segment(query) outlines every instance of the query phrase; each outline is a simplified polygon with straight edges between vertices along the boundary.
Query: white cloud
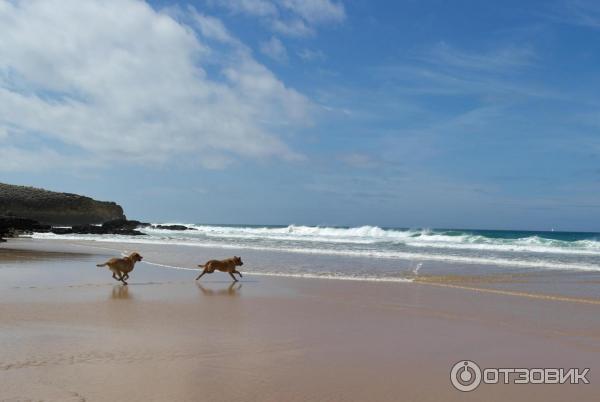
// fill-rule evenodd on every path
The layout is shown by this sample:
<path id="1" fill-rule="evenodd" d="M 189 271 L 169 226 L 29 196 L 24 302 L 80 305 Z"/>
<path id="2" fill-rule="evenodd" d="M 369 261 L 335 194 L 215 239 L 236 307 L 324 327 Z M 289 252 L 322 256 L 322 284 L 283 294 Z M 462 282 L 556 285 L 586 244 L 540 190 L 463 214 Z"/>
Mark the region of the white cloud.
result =
<path id="1" fill-rule="evenodd" d="M 509 103 L 525 98 L 564 98 L 564 95 L 540 85 L 533 84 L 526 79 L 526 75 L 539 63 L 539 57 L 535 49 L 525 44 L 496 45 L 485 50 L 473 51 L 455 47 L 442 42 L 427 50 L 410 56 L 398 63 L 375 68 L 376 73 L 383 79 L 394 81 L 398 84 L 397 88 L 407 95 L 425 96 L 429 95 L 458 96 L 477 96 L 480 100 L 497 104 L 501 99 Z"/>
<path id="2" fill-rule="evenodd" d="M 600 27 L 600 3 L 596 0 L 564 0 L 554 5 L 554 11 L 548 16 L 551 20 L 564 23 L 578 25 L 590 28 L 599 29 Z"/>
<path id="3" fill-rule="evenodd" d="M 285 8 L 298 15 L 305 20 L 311 23 L 342 22 L 346 16 L 344 7 L 342 3 L 338 3 L 327 0 L 280 0 L 281 5 Z"/>
<path id="4" fill-rule="evenodd" d="M 299 19 L 284 20 L 282 19 L 275 19 L 271 21 L 271 29 L 274 31 L 287 36 L 298 37 L 309 37 L 315 35 L 315 30 L 310 26 L 306 24 L 303 20 Z"/>
<path id="5" fill-rule="evenodd" d="M 54 150 L 45 147 L 33 150 L 11 146 L 2 145 L 0 148 L 0 171 L 9 172 L 39 172 L 46 171 L 50 169 L 64 169 L 71 168 L 75 165 L 82 167 L 84 166 L 98 168 L 100 165 L 99 161 L 95 161 L 70 155 L 64 155 Z"/>
<path id="6" fill-rule="evenodd" d="M 275 4 L 269 0 L 209 0 L 208 4 L 218 5 L 226 8 L 233 12 L 246 14 L 248 15 L 264 17 L 271 16 L 275 16 L 278 14 L 278 10 Z"/>
<path id="7" fill-rule="evenodd" d="M 199 13 L 193 8 L 190 11 L 194 20 L 205 38 L 216 40 L 220 42 L 238 45 L 239 41 L 231 35 L 220 19 Z"/>
<path id="8" fill-rule="evenodd" d="M 115 160 L 147 163 L 194 159 L 208 167 L 220 166 L 234 156 L 261 158 L 273 156 L 290 159 L 299 158 L 281 139 L 279 133 L 303 126 L 310 117 L 311 102 L 300 93 L 287 87 L 269 70 L 254 60 L 249 50 L 241 45 L 212 48 L 200 40 L 191 27 L 153 9 L 143 1 L 127 0 L 117 2 L 66 0 L 0 1 L 0 132 L 8 133 L 0 144 L 3 150 L 12 148 L 16 160 L 24 161 L 32 150 L 18 148 L 14 138 L 28 136 L 40 145 L 42 155 L 62 154 L 65 148 L 81 150 L 87 164 L 91 158 L 108 163 Z M 230 34 L 219 20 L 196 13 L 196 20 L 204 37 L 232 44 L 240 42 Z M 11 154 L 4 152 L 2 157 L 9 158 Z"/>
<path id="9" fill-rule="evenodd" d="M 522 46 L 510 46 L 500 47 L 487 52 L 469 52 L 455 48 L 443 42 L 437 45 L 426 55 L 421 60 L 435 64 L 464 69 L 487 71 L 505 71 L 528 66 L 532 64 L 536 57 L 535 53 L 530 48 Z"/>
<path id="10" fill-rule="evenodd" d="M 304 49 L 300 51 L 299 50 L 298 55 L 302 60 L 307 61 L 324 60 L 326 57 L 324 53 L 320 50 L 319 50 Z"/>
<path id="11" fill-rule="evenodd" d="M 274 31 L 289 36 L 302 37 L 314 35 L 316 26 L 331 23 L 339 23 L 344 21 L 346 17 L 345 9 L 342 3 L 329 0 L 208 0 L 209 4 L 222 7 L 232 12 L 259 18 Z"/>
<path id="12" fill-rule="evenodd" d="M 287 61 L 288 57 L 287 51 L 285 47 L 281 41 L 277 37 L 273 37 L 268 41 L 262 42 L 260 48 L 261 52 L 276 61 L 283 63 Z"/>

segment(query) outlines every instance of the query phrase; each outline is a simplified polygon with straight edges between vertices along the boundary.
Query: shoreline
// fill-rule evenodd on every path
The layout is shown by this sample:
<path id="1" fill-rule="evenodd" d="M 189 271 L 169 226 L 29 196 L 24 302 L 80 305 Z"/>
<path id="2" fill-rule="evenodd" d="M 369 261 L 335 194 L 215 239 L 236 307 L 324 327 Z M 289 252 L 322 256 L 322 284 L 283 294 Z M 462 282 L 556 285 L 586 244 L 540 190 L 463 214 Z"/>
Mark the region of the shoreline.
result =
<path id="1" fill-rule="evenodd" d="M 363 275 L 358 277 L 336 273 L 330 274 L 295 273 L 285 272 L 264 272 L 256 271 L 245 271 L 245 274 L 266 277 L 348 281 L 353 282 L 398 283 L 410 283 L 449 288 L 460 289 L 466 291 L 495 294 L 516 297 L 555 301 L 590 304 L 600 304 L 600 296 L 591 297 L 586 295 L 560 293 L 555 290 L 551 292 L 531 288 L 532 276 L 528 273 L 490 274 L 474 275 L 470 274 L 438 275 L 411 275 L 400 277 L 375 277 Z M 62 250 L 66 248 L 73 253 L 84 253 L 88 255 L 93 255 L 101 251 L 107 255 L 119 256 L 113 253 L 125 254 L 141 247 L 153 249 L 160 247 L 167 249 L 171 247 L 198 248 L 209 251 L 235 250 L 239 252 L 246 250 L 232 245 L 228 247 L 213 247 L 209 245 L 171 245 L 148 243 L 136 243 L 124 241 L 111 240 L 51 239 L 41 239 L 29 237 L 23 237 L 11 241 L 19 249 L 24 250 L 39 247 L 43 250 L 47 244 L 50 249 Z M 200 272 L 195 263 L 187 266 L 175 265 L 168 261 L 157 262 L 146 259 L 140 263 L 166 269 Z M 594 275 L 592 280 L 585 278 L 588 285 L 595 283 L 594 278 L 600 283 L 600 273 L 593 273 L 582 272 L 582 274 Z M 253 250 L 267 254 L 271 253 L 284 254 L 287 251 Z M 544 275 L 552 275 L 554 272 L 548 272 Z M 521 284 L 525 289 L 517 288 Z M 573 275 L 568 270 L 566 274 Z"/>
<path id="2" fill-rule="evenodd" d="M 596 305 L 528 298 L 419 283 L 396 283 L 256 276 L 251 274 L 235 284 L 217 273 L 196 283 L 191 272 L 163 269 L 146 265 L 135 268 L 128 287 L 112 281 L 108 272 L 93 265 L 112 253 L 79 245 L 24 241 L 12 243 L 19 249 L 35 244 L 34 259 L 6 262 L 0 261 L 0 400 L 91 401 L 129 400 L 134 401 L 186 401 L 200 399 L 215 401 L 393 401 L 400 400 L 431 401 L 560 401 L 570 398 L 594 401 L 600 394 L 600 382 L 595 381 L 600 371 L 600 319 Z M 590 367 L 590 385 L 483 385 L 472 393 L 461 393 L 450 386 L 449 373 L 453 364 L 462 359 L 474 360 L 483 367 Z M 48 250 L 60 252 L 47 259 Z"/>
<path id="3" fill-rule="evenodd" d="M 110 244 L 127 244 L 162 246 L 177 246 L 195 248 L 235 250 L 243 250 L 259 252 L 278 252 L 312 256 L 336 256 L 342 258 L 368 258 L 400 262 L 410 260 L 415 260 L 440 264 L 459 265 L 475 267 L 482 266 L 496 267 L 500 269 L 504 268 L 537 269 L 544 268 L 550 271 L 565 271 L 596 273 L 600 274 L 600 270 L 595 263 L 580 264 L 582 263 L 559 264 L 541 261 L 520 261 L 503 258 L 471 257 L 448 255 L 421 254 L 413 252 L 396 252 L 374 251 L 366 254 L 362 251 L 342 251 L 327 249 L 317 249 L 301 247 L 276 247 L 256 246 L 226 243 L 203 243 L 180 239 L 171 239 L 167 241 L 151 237 L 121 238 L 117 237 L 111 238 L 99 238 L 92 235 L 81 235 L 77 236 L 36 233 L 33 238 L 39 240 L 55 240 L 80 242 L 94 242 Z M 576 252 L 562 250 L 558 255 L 586 257 L 598 257 L 598 251 L 580 250 Z M 547 250 L 539 253 L 544 254 Z"/>

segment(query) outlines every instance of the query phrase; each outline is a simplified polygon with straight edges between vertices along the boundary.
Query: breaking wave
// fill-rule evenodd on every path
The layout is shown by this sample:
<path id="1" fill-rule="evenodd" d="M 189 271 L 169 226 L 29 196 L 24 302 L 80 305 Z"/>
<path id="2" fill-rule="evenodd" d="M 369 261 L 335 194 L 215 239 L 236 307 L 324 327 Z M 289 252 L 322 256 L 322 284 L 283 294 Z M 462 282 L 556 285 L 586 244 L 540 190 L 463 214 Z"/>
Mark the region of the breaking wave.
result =
<path id="1" fill-rule="evenodd" d="M 191 230 L 176 231 L 151 228 L 140 229 L 148 236 L 140 237 L 101 235 L 71 235 L 71 239 L 160 244 L 172 244 L 189 246 L 233 248 L 327 255 L 420 261 L 432 261 L 456 264 L 469 264 L 573 270 L 600 271 L 600 244 L 599 235 L 594 233 L 468 230 L 390 229 L 373 226 L 364 226 L 351 228 L 308 226 L 239 226 L 183 224 Z M 39 238 L 66 237 L 49 234 L 35 234 Z"/>

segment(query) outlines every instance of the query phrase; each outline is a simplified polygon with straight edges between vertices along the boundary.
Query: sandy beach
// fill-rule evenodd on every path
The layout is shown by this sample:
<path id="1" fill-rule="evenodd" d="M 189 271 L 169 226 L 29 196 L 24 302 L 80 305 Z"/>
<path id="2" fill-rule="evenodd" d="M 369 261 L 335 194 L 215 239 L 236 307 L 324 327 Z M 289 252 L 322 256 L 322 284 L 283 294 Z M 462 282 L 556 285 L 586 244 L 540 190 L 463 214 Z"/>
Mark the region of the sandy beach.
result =
<path id="1" fill-rule="evenodd" d="M 231 0 L 0 0 L 0 402 L 593 402 L 600 399 L 600 0 L 500 1 Z"/>
<path id="2" fill-rule="evenodd" d="M 600 317 L 595 299 L 553 299 L 419 283 L 397 283 L 270 277 L 246 274 L 241 282 L 233 285 L 225 274 L 215 274 L 196 284 L 193 272 L 140 264 L 133 272 L 129 287 L 113 282 L 108 272 L 94 265 L 115 254 L 84 242 L 18 239 L 0 247 L 0 401 L 349 401 L 446 400 L 529 401 L 598 400 L 599 394 Z M 455 362 L 465 359 L 476 361 L 481 367 L 533 367 L 590 368 L 589 385 L 482 385 L 471 393 L 461 393 L 451 386 L 449 372 Z"/>

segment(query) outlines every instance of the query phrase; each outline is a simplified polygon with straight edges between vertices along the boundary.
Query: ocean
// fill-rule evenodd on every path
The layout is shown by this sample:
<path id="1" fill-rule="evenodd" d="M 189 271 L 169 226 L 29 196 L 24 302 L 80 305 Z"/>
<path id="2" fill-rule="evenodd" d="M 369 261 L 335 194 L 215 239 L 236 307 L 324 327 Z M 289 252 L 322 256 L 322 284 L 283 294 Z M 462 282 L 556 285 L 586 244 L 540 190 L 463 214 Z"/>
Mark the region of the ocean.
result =
<path id="1" fill-rule="evenodd" d="M 72 235 L 34 234 L 38 238 L 53 238 L 153 245 L 173 245 L 191 247 L 221 249 L 223 254 L 257 255 L 267 253 L 283 256 L 268 261 L 285 261 L 285 265 L 277 262 L 256 264 L 249 261 L 248 268 L 258 273 L 277 275 L 293 275 L 372 280 L 410 280 L 420 276 L 466 275 L 473 276 L 486 276 L 504 274 L 531 274 L 577 272 L 600 273 L 600 233 L 433 229 L 383 228 L 374 226 L 348 227 L 224 225 L 182 224 L 192 230 L 177 231 L 148 228 L 140 229 L 148 236 Z"/>

